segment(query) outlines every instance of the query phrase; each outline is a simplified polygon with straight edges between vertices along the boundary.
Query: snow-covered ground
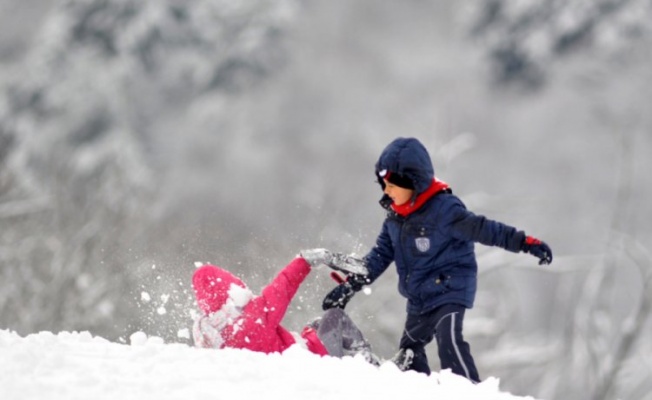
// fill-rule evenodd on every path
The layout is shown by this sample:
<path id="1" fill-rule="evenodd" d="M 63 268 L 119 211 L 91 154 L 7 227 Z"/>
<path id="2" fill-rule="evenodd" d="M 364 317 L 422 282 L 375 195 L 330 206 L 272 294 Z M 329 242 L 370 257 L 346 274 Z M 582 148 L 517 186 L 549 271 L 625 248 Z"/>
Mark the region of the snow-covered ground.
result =
<path id="1" fill-rule="evenodd" d="M 292 347 L 282 354 L 264 354 L 232 349 L 212 350 L 194 348 L 184 344 L 166 344 L 158 337 L 147 337 L 142 331 L 131 335 L 129 344 L 114 343 L 86 332 L 39 333 L 22 337 L 11 331 L 0 330 L 0 400 L 109 399 L 114 400 L 139 399 L 285 399 L 315 400 L 326 399 L 439 399 L 511 400 L 524 398 L 500 392 L 498 379 L 490 378 L 476 386 L 446 371 L 428 376 L 411 372 L 400 372 L 392 363 L 385 363 L 379 368 L 369 365 L 360 358 L 336 358 L 316 356 L 299 347 Z"/>

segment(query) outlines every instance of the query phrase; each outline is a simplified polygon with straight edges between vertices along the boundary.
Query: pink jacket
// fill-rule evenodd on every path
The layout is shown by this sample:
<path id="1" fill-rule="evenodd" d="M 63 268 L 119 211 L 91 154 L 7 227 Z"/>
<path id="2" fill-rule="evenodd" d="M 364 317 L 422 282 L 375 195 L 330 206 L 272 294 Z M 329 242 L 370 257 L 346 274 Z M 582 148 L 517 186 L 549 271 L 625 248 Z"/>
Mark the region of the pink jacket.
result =
<path id="1" fill-rule="evenodd" d="M 203 314 L 195 322 L 193 332 L 196 345 L 202 347 L 227 348 L 239 348 L 266 353 L 282 352 L 296 342 L 294 335 L 281 326 L 281 322 L 291 301 L 300 285 L 310 272 L 310 266 L 302 257 L 297 257 L 284 268 L 262 292 L 259 296 L 254 296 L 242 281 L 227 271 L 212 265 L 205 265 L 196 270 L 193 276 L 193 284 L 198 304 Z M 300 335 L 311 352 L 321 355 L 328 355 L 327 350 L 319 339 L 314 329 L 306 327 Z"/>

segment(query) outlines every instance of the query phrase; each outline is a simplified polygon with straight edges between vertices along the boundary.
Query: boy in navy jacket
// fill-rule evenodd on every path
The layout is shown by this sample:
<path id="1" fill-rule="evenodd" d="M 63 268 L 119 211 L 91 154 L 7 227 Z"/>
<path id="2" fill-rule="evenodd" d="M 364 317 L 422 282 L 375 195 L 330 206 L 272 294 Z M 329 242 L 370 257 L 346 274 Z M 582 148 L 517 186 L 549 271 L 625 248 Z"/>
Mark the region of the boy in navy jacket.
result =
<path id="1" fill-rule="evenodd" d="M 477 284 L 477 266 L 473 243 L 502 247 L 509 251 L 530 253 L 540 259 L 540 264 L 549 264 L 552 260 L 552 252 L 547 244 L 512 227 L 470 212 L 445 183 L 436 179 L 428 150 L 415 138 L 397 138 L 385 148 L 376 164 L 376 174 L 384 194 L 380 202 L 388 212 L 375 246 L 363 259 L 370 273 L 366 276 L 351 275 L 324 298 L 323 309 L 344 308 L 353 295 L 365 285 L 373 282 L 394 261 L 399 277 L 399 292 L 407 301 L 407 317 L 398 353 L 394 360 L 399 367 L 429 374 L 430 370 L 424 347 L 436 337 L 441 367 L 475 382 L 480 381 L 468 344 L 463 340 L 462 329 L 465 310 L 473 306 Z"/>

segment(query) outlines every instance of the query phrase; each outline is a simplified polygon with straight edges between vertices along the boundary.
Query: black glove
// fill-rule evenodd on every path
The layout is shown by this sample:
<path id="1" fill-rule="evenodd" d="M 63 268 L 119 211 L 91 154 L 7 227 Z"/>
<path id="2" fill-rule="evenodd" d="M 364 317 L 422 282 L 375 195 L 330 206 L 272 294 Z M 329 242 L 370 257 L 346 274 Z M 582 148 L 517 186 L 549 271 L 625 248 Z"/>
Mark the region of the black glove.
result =
<path id="1" fill-rule="evenodd" d="M 326 295 L 322 304 L 322 309 L 325 311 L 332 308 L 339 308 L 344 309 L 349 300 L 366 284 L 370 284 L 370 279 L 366 276 L 354 274 L 349 274 L 347 280 L 337 286 Z"/>
<path id="2" fill-rule="evenodd" d="M 531 254 L 540 259 L 539 265 L 543 265 L 550 264 L 553 258 L 552 252 L 549 246 L 544 242 L 531 236 L 527 236 L 522 246 L 522 251 Z"/>
<path id="3" fill-rule="evenodd" d="M 348 282 L 346 282 L 337 286 L 326 295 L 321 306 L 324 311 L 334 308 L 339 308 L 344 309 L 349 300 L 353 297 L 356 293 Z"/>

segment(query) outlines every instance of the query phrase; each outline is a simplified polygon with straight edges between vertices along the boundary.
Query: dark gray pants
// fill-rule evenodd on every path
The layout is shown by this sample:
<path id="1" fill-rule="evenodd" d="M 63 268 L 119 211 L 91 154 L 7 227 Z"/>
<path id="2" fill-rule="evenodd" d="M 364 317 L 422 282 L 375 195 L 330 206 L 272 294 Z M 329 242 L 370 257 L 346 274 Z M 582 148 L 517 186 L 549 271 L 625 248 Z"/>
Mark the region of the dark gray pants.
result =
<path id="1" fill-rule="evenodd" d="M 466 308 L 456 304 L 446 304 L 422 315 L 408 315 L 402 337 L 400 341 L 400 348 L 408 348 L 413 350 L 414 356 L 410 369 L 427 374 L 431 372 L 424 347 L 436 338 L 438 346 L 441 369 L 451 369 L 453 373 L 463 376 L 474 382 L 480 381 L 477 369 L 471 354 L 469 344 L 464 341 L 462 332 L 463 328 L 463 321 Z"/>
<path id="2" fill-rule="evenodd" d="M 345 312 L 339 308 L 334 308 L 326 311 L 318 322 L 315 328 L 319 337 L 331 356 L 340 357 L 362 353 L 364 355 L 371 354 L 371 348 L 359 329 Z"/>

